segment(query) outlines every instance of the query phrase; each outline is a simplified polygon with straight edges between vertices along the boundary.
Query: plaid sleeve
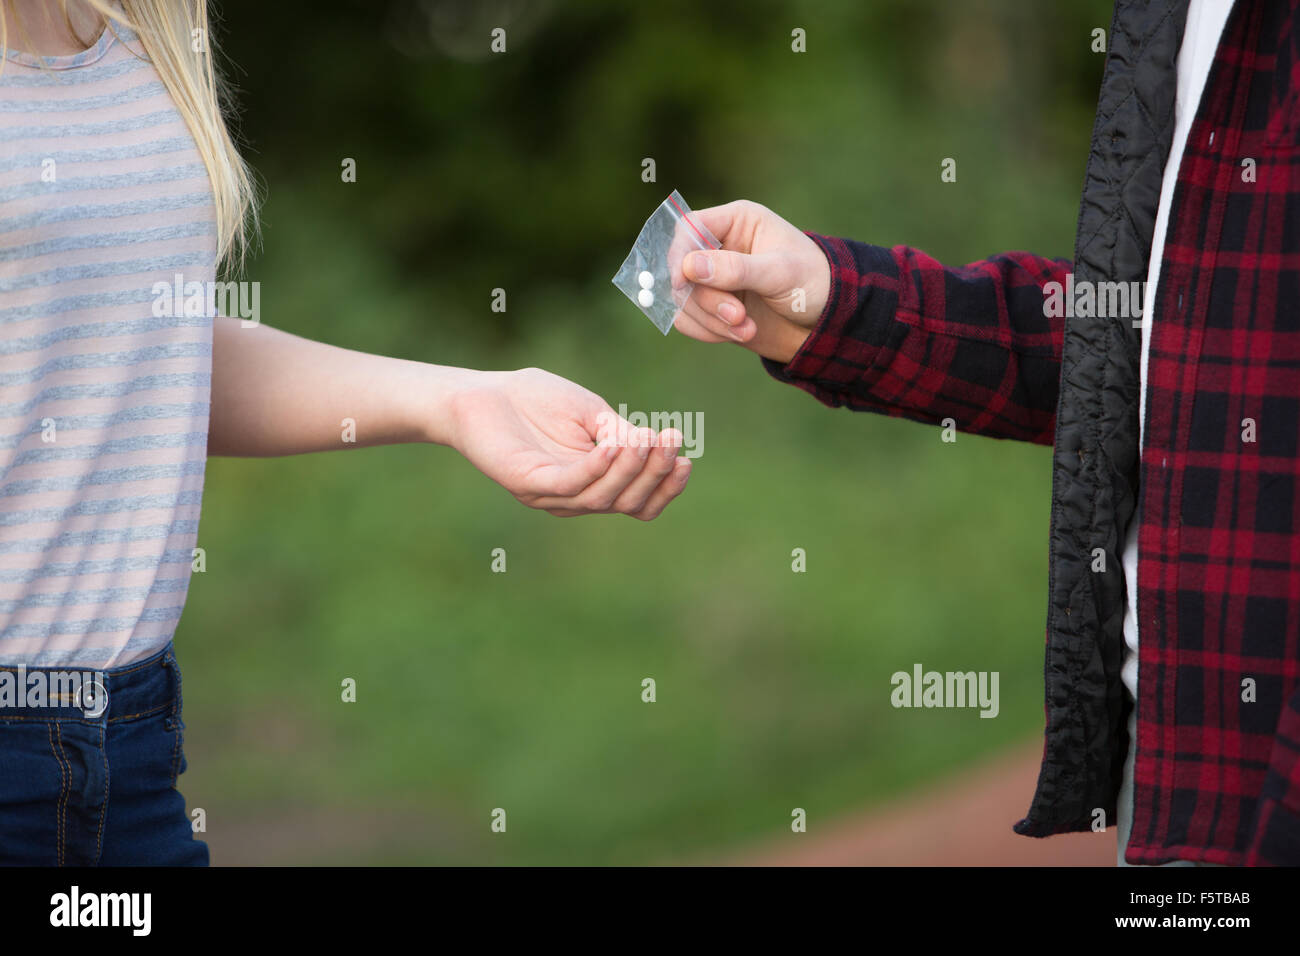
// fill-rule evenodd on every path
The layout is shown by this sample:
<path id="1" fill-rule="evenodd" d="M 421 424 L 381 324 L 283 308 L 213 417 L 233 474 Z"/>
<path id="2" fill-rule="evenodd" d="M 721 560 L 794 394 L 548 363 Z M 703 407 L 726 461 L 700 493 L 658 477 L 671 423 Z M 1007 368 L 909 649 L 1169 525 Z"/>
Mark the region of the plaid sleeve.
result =
<path id="1" fill-rule="evenodd" d="M 1246 865 L 1275 865 L 1300 866 L 1300 689 L 1290 697 L 1279 720 L 1268 768 L 1256 813 L 1252 843 L 1246 861 Z"/>
<path id="2" fill-rule="evenodd" d="M 826 306 L 815 330 L 788 364 L 762 360 L 775 378 L 800 387 L 828 405 L 875 412 L 935 424 L 951 417 L 960 431 L 1051 445 L 1054 435 L 1064 318 L 1046 316 L 1044 285 L 1053 281 L 1065 284 L 1071 261 L 1010 252 L 960 267 L 946 267 L 919 250 L 903 246 L 888 248 L 808 233 L 826 254 L 831 268 L 831 287 Z"/>

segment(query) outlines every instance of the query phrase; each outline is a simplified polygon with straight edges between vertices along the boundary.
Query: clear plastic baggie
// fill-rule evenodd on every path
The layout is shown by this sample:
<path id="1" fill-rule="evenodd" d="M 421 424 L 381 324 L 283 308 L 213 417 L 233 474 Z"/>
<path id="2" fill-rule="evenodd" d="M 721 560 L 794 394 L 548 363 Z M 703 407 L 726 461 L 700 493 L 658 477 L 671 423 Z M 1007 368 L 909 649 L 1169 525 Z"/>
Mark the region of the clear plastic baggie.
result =
<path id="1" fill-rule="evenodd" d="M 695 286 L 683 278 L 681 264 L 683 257 L 691 251 L 721 248 L 721 244 L 692 211 L 678 191 L 674 190 L 646 221 L 631 250 L 612 281 L 665 335 L 671 330 L 676 314 L 685 306 Z"/>

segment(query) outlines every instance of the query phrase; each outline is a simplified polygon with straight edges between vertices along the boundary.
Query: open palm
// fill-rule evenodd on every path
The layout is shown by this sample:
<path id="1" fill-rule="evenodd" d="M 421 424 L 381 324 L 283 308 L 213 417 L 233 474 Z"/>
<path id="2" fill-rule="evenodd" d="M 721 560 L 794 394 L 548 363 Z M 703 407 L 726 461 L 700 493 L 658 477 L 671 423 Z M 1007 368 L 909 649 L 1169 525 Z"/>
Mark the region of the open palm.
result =
<path id="1" fill-rule="evenodd" d="M 455 447 L 484 474 L 501 484 L 524 504 L 562 516 L 595 513 L 625 513 L 644 520 L 655 518 L 684 487 L 692 467 L 689 459 L 677 457 L 682 435 L 670 429 L 658 434 L 648 429 L 635 429 L 622 422 L 602 398 L 572 382 L 537 368 L 495 374 L 486 386 L 457 397 Z"/>

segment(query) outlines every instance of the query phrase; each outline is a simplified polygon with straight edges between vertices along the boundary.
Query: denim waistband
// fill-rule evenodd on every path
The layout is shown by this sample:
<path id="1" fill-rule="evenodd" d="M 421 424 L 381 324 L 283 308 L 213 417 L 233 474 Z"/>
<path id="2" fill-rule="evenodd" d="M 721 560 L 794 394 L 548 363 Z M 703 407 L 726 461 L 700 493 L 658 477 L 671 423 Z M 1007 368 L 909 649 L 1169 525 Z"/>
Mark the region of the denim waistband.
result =
<path id="1" fill-rule="evenodd" d="M 100 670 L 65 667 L 30 667 L 0 664 L 0 722 L 40 720 L 123 721 L 177 709 L 181 692 L 180 677 L 172 643 L 148 658 L 119 667 Z"/>

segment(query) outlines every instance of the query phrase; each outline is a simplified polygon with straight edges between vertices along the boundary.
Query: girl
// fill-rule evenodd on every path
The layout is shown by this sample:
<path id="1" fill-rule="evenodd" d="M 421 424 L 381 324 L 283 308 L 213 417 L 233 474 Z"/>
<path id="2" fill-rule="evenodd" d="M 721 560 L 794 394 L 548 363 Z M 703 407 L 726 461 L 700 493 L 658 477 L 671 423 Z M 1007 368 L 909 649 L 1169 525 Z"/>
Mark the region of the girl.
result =
<path id="1" fill-rule="evenodd" d="M 224 124 L 213 69 L 205 0 L 0 0 L 0 501 L 0 862 L 15 864 L 205 864 L 207 846 L 193 838 L 176 780 L 183 768 L 180 678 L 170 643 L 183 609 L 197 531 L 206 455 L 284 455 L 344 447 L 418 441 L 449 445 L 526 505 L 560 515 L 618 512 L 650 521 L 682 490 L 691 471 L 676 431 L 633 430 L 622 447 L 606 436 L 625 425 L 598 396 L 544 371 L 482 372 L 358 354 L 187 306 L 195 289 L 208 295 L 219 266 L 239 266 L 254 219 L 252 182 Z"/>

